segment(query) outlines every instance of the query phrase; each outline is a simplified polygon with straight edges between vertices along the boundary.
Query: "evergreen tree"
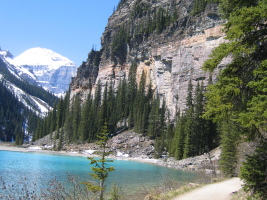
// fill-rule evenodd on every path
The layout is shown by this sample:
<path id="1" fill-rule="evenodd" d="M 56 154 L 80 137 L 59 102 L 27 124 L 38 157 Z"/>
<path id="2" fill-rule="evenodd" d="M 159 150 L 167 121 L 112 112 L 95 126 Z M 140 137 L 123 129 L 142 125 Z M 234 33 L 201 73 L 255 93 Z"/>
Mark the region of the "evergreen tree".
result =
<path id="1" fill-rule="evenodd" d="M 110 96 L 112 96 L 112 98 L 114 98 L 115 111 L 114 109 L 111 114 L 112 116 L 111 118 L 113 121 L 114 126 L 116 121 L 122 120 L 124 126 L 126 127 L 126 119 L 128 115 L 129 111 L 129 107 L 127 91 L 127 86 L 128 86 L 126 81 L 124 78 L 124 80 L 120 82 L 118 86 L 117 93 L 116 97 L 113 97 L 113 93 L 111 90 L 109 97 Z M 110 103 L 110 107 L 112 106 L 111 103 Z M 110 100 L 108 101 L 110 102 Z"/>
<path id="2" fill-rule="evenodd" d="M 193 115 L 193 108 L 191 107 L 186 110 L 185 116 L 184 133 L 185 138 L 184 139 L 184 145 L 183 154 L 183 158 L 187 158 L 193 156 L 194 154 L 194 149 L 195 147 L 193 141 L 197 138 L 194 138 L 194 132 L 193 128 L 194 124 Z"/>
<path id="3" fill-rule="evenodd" d="M 37 128 L 36 124 L 38 123 L 37 121 L 39 118 L 34 111 L 28 109 L 22 102 L 17 99 L 15 94 L 14 94 L 8 90 L 5 81 L 0 80 L 0 136 L 0 141 L 11 142 L 15 139 L 18 144 L 22 144 L 24 142 L 25 125 L 28 121 L 28 130 L 29 134 L 33 134 Z M 6 69 L 6 66 L 1 65 L 3 64 L 0 57 L 0 71 Z"/>
<path id="4" fill-rule="evenodd" d="M 158 136 L 160 127 L 160 109 L 159 111 L 160 106 L 160 102 L 159 98 L 157 98 L 153 100 L 151 104 L 151 109 L 149 117 L 148 135 L 149 136 L 154 139 Z"/>
<path id="5" fill-rule="evenodd" d="M 114 162 L 111 160 L 107 160 L 106 158 L 107 154 L 106 150 L 109 132 L 108 129 L 107 124 L 105 123 L 101 131 L 97 136 L 99 140 L 96 142 L 100 147 L 102 150 L 101 157 L 100 161 L 90 157 L 87 158 L 90 160 L 90 164 L 96 166 L 92 168 L 93 173 L 90 173 L 93 179 L 96 179 L 100 181 L 99 185 L 92 184 L 91 182 L 86 182 L 84 183 L 89 190 L 95 193 L 96 192 L 100 192 L 99 199 L 102 200 L 104 199 L 104 192 L 106 188 L 105 183 L 108 177 L 109 173 L 115 170 L 114 167 L 106 167 L 106 166 L 108 162 Z"/>
<path id="6" fill-rule="evenodd" d="M 254 154 L 250 155 L 247 156 L 246 160 L 241 168 L 241 178 L 245 180 L 244 190 L 248 192 L 252 191 L 252 196 L 258 198 L 262 199 L 266 199 L 267 197 L 266 189 L 267 187 L 267 153 L 266 155 L 267 149 L 267 141 L 262 140 L 258 145 L 256 149 Z"/>
<path id="7" fill-rule="evenodd" d="M 90 91 L 87 98 L 87 99 L 84 106 L 83 107 L 81 113 L 81 119 L 79 127 L 80 141 L 82 141 L 83 142 L 88 140 L 90 127 L 90 118 L 88 117 L 90 112 L 90 110 L 92 107 L 92 101 Z"/>
<path id="8" fill-rule="evenodd" d="M 73 119 L 72 123 L 73 131 L 73 140 L 76 141 L 79 139 L 79 131 L 78 133 L 80 123 L 81 115 L 81 110 L 80 99 L 78 95 L 76 95 L 76 96 L 73 103 L 74 104 L 73 107 L 73 116 L 72 120 Z"/>
<path id="9" fill-rule="evenodd" d="M 220 168 L 224 175 L 230 177 L 236 176 L 237 153 L 238 135 L 238 133 L 236 129 L 236 125 L 229 121 L 223 121 L 221 124 L 221 141 L 221 145 L 222 151 L 219 162 Z"/>
<path id="10" fill-rule="evenodd" d="M 59 134 L 59 138 L 58 145 L 56 150 L 59 151 L 62 149 L 63 145 L 64 138 L 63 133 L 64 135 L 64 130 L 62 129 L 64 129 L 62 126 L 60 133 Z"/>
<path id="11" fill-rule="evenodd" d="M 178 160 L 182 159 L 184 154 L 185 136 L 185 126 L 186 118 L 183 113 L 183 115 L 181 117 L 179 116 L 177 120 L 175 131 L 175 135 L 173 141 L 172 148 L 172 152 L 171 150 L 173 156 Z"/>
<path id="12" fill-rule="evenodd" d="M 232 56 L 232 62 L 223 69 L 217 81 L 214 85 L 209 86 L 207 96 L 208 100 L 207 102 L 206 117 L 212 116 L 218 121 L 227 117 L 234 121 L 238 122 L 244 127 L 249 128 L 252 136 L 262 132 L 265 128 L 265 122 L 266 98 L 266 94 L 264 90 L 266 82 L 265 78 L 267 54 L 265 53 L 266 33 L 266 27 L 263 22 L 266 18 L 265 12 L 267 5 L 264 0 L 254 1 L 250 0 L 246 1 L 235 1 L 234 3 L 228 0 L 223 0 L 220 5 L 222 12 L 222 17 L 227 20 L 224 30 L 226 34 L 226 38 L 230 42 L 220 44 L 213 52 L 210 59 L 203 64 L 206 70 L 212 71 L 218 66 L 222 59 L 230 55 Z"/>
<path id="13" fill-rule="evenodd" d="M 54 137 L 55 141 L 57 139 L 59 139 L 59 134 L 60 128 L 61 128 L 63 124 L 64 108 L 63 99 L 60 99 L 59 104 L 58 102 L 56 109 L 57 109 L 56 116 L 57 114 L 56 119 L 57 125 L 55 139 Z M 46 118 L 45 121 L 47 121 Z"/>
<path id="14" fill-rule="evenodd" d="M 183 158 L 186 158 L 191 156 L 194 155 L 194 148 L 193 140 L 197 138 L 194 138 L 194 131 L 193 129 L 194 125 L 194 121 L 193 117 L 194 117 L 193 98 L 193 89 L 192 80 L 190 79 L 188 83 L 188 94 L 186 100 L 186 108 L 184 117 L 185 119 L 184 130 L 183 128 L 184 133 L 183 133 L 185 138 L 184 141 Z"/>
<path id="15" fill-rule="evenodd" d="M 218 121 L 226 120 L 242 128 L 239 132 L 241 138 L 245 138 L 249 140 L 253 140 L 258 137 L 261 140 L 266 137 L 266 119 L 267 102 L 266 83 L 267 55 L 266 51 L 267 35 L 265 22 L 267 18 L 266 12 L 267 8 L 266 0 L 251 0 L 243 1 L 239 0 L 235 1 L 226 0 L 222 0 L 220 6 L 222 18 L 226 20 L 224 30 L 228 43 L 223 43 L 213 50 L 209 60 L 204 63 L 204 69 L 211 72 L 218 67 L 222 60 L 231 55 L 231 62 L 223 68 L 216 83 L 208 87 L 206 111 L 204 117 Z M 243 176 L 246 181 L 255 183 L 261 180 L 262 176 Z M 254 157 L 252 163 L 260 158 Z M 249 187 L 253 190 L 253 185 L 246 185 Z M 223 149 L 222 156 L 224 151 Z"/>
<path id="16" fill-rule="evenodd" d="M 136 77 L 137 62 L 133 62 L 130 68 L 128 84 L 127 96 L 129 108 L 128 113 L 129 113 L 128 120 L 128 124 L 129 128 L 132 128 L 134 125 L 134 104 L 136 100 L 135 99 L 137 95 L 136 96 L 137 92 Z"/>
<path id="17" fill-rule="evenodd" d="M 146 81 L 146 76 L 143 70 L 137 93 L 134 104 L 134 110 L 133 108 L 134 114 L 134 130 L 140 133 L 144 133 L 146 128 L 147 120 L 149 113 L 149 109 L 147 104 L 145 91 Z"/>
<path id="18" fill-rule="evenodd" d="M 119 105 L 115 103 L 117 103 L 115 94 L 114 89 L 114 85 L 111 83 L 110 83 L 107 96 L 107 121 L 109 130 L 112 135 L 116 132 L 116 129 L 117 123 L 119 120 L 124 118 L 124 112 L 120 110 L 116 110 L 120 108 L 123 110 L 124 110 L 125 103 L 124 102 L 124 96 L 126 92 L 127 91 L 123 91 L 123 99 L 120 99 L 121 103 L 119 108 Z M 118 96 L 118 91 L 117 94 Z"/>
<path id="19" fill-rule="evenodd" d="M 108 107 L 108 103 L 107 100 L 108 102 L 107 95 L 108 91 L 107 90 L 107 85 L 106 83 L 104 90 L 102 101 L 100 109 L 99 119 L 97 120 L 99 120 L 98 125 L 99 127 L 103 127 L 104 124 L 106 119 L 108 118 L 108 110 L 106 109 L 108 109 L 107 105 Z"/>
<path id="20" fill-rule="evenodd" d="M 66 140 L 67 138 L 68 142 L 71 142 L 73 139 L 73 121 L 74 107 L 72 103 L 71 105 L 69 101 L 66 108 L 66 113 L 65 120 L 66 118 L 64 125 L 64 130 L 66 134 Z M 52 133 L 54 131 L 49 132 Z M 49 134 L 51 135 L 53 134 Z"/>

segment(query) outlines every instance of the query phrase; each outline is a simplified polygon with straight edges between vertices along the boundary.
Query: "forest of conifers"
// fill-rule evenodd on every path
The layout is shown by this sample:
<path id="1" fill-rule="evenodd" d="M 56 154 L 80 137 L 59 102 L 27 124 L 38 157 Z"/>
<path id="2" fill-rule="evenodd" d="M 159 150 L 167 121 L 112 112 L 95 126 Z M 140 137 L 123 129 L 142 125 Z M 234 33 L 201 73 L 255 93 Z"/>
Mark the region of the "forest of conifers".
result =
<path id="1" fill-rule="evenodd" d="M 194 90 L 191 81 L 188 86 L 188 93 L 186 109 L 181 115 L 178 111 L 176 121 L 170 121 L 164 100 L 160 100 L 158 96 L 150 85 L 147 90 L 145 86 L 146 74 L 143 73 L 139 84 L 136 84 L 136 71 L 137 63 L 133 63 L 130 70 L 129 79 L 121 81 L 116 91 L 114 91 L 113 84 L 105 85 L 105 89 L 101 93 L 101 83 L 98 83 L 95 94 L 89 94 L 87 100 L 82 104 L 79 96 L 73 99 L 73 103 L 70 103 L 69 95 L 59 101 L 55 109 L 49 113 L 45 119 L 40 121 L 34 139 L 38 139 L 55 131 L 56 133 L 52 139 L 59 139 L 59 145 L 55 149 L 60 151 L 63 142 L 75 143 L 96 142 L 96 136 L 106 121 L 111 137 L 126 129 L 132 129 L 138 133 L 143 134 L 155 139 L 156 157 L 161 157 L 163 153 L 169 153 L 179 159 L 185 158 L 201 154 L 218 146 L 219 139 L 218 134 L 219 128 L 210 120 L 206 120 L 201 117 L 203 113 L 203 107 L 205 102 L 203 94 L 205 89 L 201 81 Z"/>

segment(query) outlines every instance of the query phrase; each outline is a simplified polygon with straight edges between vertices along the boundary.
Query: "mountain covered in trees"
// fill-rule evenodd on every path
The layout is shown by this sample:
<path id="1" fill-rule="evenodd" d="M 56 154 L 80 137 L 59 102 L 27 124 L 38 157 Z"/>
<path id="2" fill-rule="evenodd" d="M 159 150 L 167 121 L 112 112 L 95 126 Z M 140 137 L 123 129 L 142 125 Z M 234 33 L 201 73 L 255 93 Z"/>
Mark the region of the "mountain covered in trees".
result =
<path id="1" fill-rule="evenodd" d="M 204 87 L 208 84 L 210 73 L 203 71 L 201 67 L 210 54 L 213 48 L 224 41 L 224 33 L 221 31 L 224 20 L 220 18 L 218 11 L 218 1 L 188 1 L 184 0 L 178 1 L 173 0 L 163 1 L 155 1 L 140 0 L 136 1 L 121 1 L 111 17 L 101 38 L 102 48 L 98 51 L 93 50 L 88 54 L 88 58 L 79 68 L 76 77 L 72 80 L 71 87 L 71 97 L 78 93 L 81 97 L 82 101 L 86 99 L 89 91 L 97 85 L 100 80 L 103 92 L 106 83 L 113 82 L 115 88 L 117 88 L 120 82 L 128 78 L 132 63 L 137 63 L 136 74 L 137 82 L 140 82 L 143 71 L 146 75 L 146 89 L 150 83 L 152 87 L 159 96 L 161 101 L 165 99 L 166 105 L 170 113 L 170 117 L 173 121 L 179 109 L 184 110 L 186 104 L 187 88 L 190 79 L 193 86 L 196 87 L 199 81 L 203 81 Z M 222 66 L 228 62 L 226 58 L 221 64 Z M 217 74 L 212 74 L 214 80 Z M 200 10 L 199 4 L 203 5 Z"/>
<path id="2" fill-rule="evenodd" d="M 51 109 L 56 102 L 58 98 L 51 93 L 45 90 L 40 86 L 33 85 L 26 81 L 17 74 L 14 65 L 10 64 L 9 60 L 13 58 L 12 54 L 9 52 L 0 50 L 0 117 L 0 141 L 13 141 L 16 139 L 17 144 L 21 144 L 25 140 L 29 141 L 29 139 L 34 133 L 37 126 L 38 118 L 45 116 L 47 112 Z"/>
<path id="3" fill-rule="evenodd" d="M 76 76 L 72 81 L 69 92 L 65 99 L 61 100 L 54 111 L 49 113 L 48 117 L 41 123 L 37 130 L 35 140 L 53 132 L 57 133 L 52 136 L 55 140 L 54 149 L 60 149 L 65 142 L 95 142 L 95 136 L 106 121 L 111 135 L 115 135 L 126 129 L 132 129 L 141 134 L 147 135 L 155 140 L 156 156 L 160 158 L 163 153 L 167 153 L 179 159 L 201 154 L 219 145 L 219 127 L 210 120 L 201 119 L 205 103 L 204 93 L 207 85 L 212 83 L 217 74 L 208 74 L 200 68 L 210 53 L 213 47 L 224 41 L 224 33 L 220 30 L 223 20 L 219 17 L 217 1 L 154 1 L 139 0 L 135 1 L 121 1 L 111 17 L 102 37 L 102 47 L 100 51 L 93 50 L 88 54 L 88 58 L 79 68 Z M 199 5 L 204 2 L 206 3 L 200 9 Z M 196 143 L 195 137 L 200 138 Z"/>

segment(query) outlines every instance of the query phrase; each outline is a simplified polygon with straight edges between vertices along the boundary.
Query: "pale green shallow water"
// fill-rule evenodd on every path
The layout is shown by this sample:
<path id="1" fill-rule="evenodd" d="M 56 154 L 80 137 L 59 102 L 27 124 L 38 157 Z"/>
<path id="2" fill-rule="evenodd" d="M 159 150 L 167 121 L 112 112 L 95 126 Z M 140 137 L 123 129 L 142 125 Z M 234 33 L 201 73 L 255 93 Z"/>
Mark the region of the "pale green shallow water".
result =
<path id="1" fill-rule="evenodd" d="M 87 180 L 91 177 L 87 174 L 92 171 L 88 160 L 84 157 L 67 156 L 20 152 L 4 151 L 0 151 L 0 176 L 9 184 L 16 184 L 21 181 L 21 178 L 27 178 L 27 181 L 38 183 L 42 188 L 43 183 L 46 183 L 56 177 L 59 181 L 66 182 L 68 173 L 79 177 L 83 181 Z M 114 182 L 123 188 L 127 188 L 133 191 L 137 190 L 143 187 L 160 185 L 165 177 L 184 182 L 193 180 L 195 175 L 193 173 L 161 167 L 150 164 L 141 163 L 132 161 L 118 160 L 113 160 L 115 161 L 109 164 L 114 167 L 115 171 L 110 173 L 107 184 L 111 186 Z"/>

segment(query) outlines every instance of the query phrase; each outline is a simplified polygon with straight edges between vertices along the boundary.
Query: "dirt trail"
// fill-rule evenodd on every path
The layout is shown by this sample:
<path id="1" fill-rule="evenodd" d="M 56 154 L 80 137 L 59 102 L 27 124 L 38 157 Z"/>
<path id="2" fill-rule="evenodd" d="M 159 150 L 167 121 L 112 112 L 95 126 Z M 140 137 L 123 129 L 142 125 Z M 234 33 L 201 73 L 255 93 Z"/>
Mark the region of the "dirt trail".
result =
<path id="1" fill-rule="evenodd" d="M 172 200 L 230 200 L 233 193 L 241 189 L 241 185 L 244 183 L 238 178 L 232 178 L 225 181 L 217 183 L 207 185 L 197 189 L 191 191 L 185 194 L 178 196 Z"/>

